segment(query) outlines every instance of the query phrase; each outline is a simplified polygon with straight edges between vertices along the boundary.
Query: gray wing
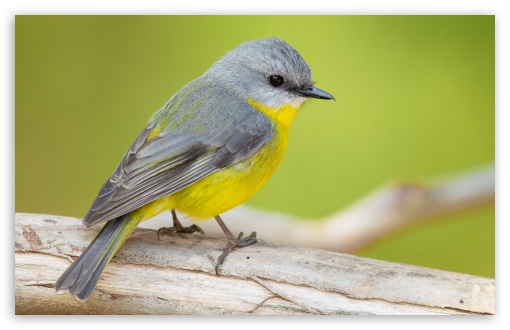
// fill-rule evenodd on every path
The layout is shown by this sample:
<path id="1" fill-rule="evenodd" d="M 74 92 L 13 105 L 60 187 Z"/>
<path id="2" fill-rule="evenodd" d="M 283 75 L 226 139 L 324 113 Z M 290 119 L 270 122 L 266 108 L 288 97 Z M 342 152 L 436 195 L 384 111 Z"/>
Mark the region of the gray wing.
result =
<path id="1" fill-rule="evenodd" d="M 199 134 L 192 134 L 193 129 L 185 129 L 165 130 L 157 136 L 147 141 L 149 136 L 154 128 L 157 118 L 151 122 L 135 141 L 111 176 L 102 187 L 91 208 L 83 220 L 84 225 L 91 225 L 116 218 L 155 200 L 178 191 L 190 185 L 204 177 L 218 170 L 248 158 L 255 154 L 269 141 L 273 134 L 273 129 L 269 120 L 245 103 L 244 107 L 250 107 L 241 115 L 237 112 L 236 118 L 223 121 L 215 121 L 217 125 L 206 125 L 207 130 Z M 191 127 L 201 120 L 203 125 L 203 118 L 190 119 Z"/>

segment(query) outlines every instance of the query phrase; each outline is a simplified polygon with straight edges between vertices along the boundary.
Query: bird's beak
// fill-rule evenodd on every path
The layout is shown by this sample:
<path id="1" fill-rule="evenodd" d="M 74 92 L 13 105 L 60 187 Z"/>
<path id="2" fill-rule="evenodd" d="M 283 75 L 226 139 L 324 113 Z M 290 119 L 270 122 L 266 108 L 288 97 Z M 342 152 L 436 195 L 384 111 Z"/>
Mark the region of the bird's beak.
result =
<path id="1" fill-rule="evenodd" d="M 334 96 L 320 89 L 313 86 L 307 89 L 302 89 L 295 91 L 299 94 L 305 97 L 310 97 L 320 99 L 330 99 L 335 100 Z"/>

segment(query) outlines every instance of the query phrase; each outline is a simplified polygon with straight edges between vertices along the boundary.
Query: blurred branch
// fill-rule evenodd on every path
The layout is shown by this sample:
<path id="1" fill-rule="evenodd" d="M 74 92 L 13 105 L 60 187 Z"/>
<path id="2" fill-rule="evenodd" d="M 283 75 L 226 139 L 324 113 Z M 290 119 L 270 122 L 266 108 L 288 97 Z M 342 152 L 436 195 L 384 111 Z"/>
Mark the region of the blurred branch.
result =
<path id="1" fill-rule="evenodd" d="M 81 219 L 49 215 L 15 214 L 15 314 L 265 314 L 379 314 L 388 315 L 495 314 L 495 281 L 491 279 L 414 266 L 368 259 L 340 253 L 295 246 L 269 244 L 262 242 L 235 251 L 227 257 L 221 269 L 221 277 L 214 274 L 214 265 L 227 241 L 200 235 L 176 234 L 158 239 L 157 231 L 138 228 L 108 266 L 89 300 L 81 302 L 66 292 L 57 294 L 54 289 L 55 281 L 76 257 L 80 255 L 96 234 L 100 226 L 89 228 L 81 225 Z"/>
<path id="2" fill-rule="evenodd" d="M 268 241 L 299 245 L 341 252 L 352 252 L 404 226 L 433 218 L 445 216 L 441 219 L 448 220 L 446 216 L 473 208 L 493 204 L 495 197 L 495 166 L 490 166 L 446 178 L 433 180 L 428 183 L 410 182 L 403 182 L 387 185 L 373 192 L 354 204 L 336 213 L 320 219 L 299 219 L 280 213 L 257 210 L 244 206 L 238 207 L 226 213 L 224 218 L 232 232 L 257 230 L 260 238 Z M 213 220 L 199 224 L 208 235 L 223 237 L 221 230 Z M 169 225 L 171 220 L 145 222 L 146 227 L 155 228 Z"/>

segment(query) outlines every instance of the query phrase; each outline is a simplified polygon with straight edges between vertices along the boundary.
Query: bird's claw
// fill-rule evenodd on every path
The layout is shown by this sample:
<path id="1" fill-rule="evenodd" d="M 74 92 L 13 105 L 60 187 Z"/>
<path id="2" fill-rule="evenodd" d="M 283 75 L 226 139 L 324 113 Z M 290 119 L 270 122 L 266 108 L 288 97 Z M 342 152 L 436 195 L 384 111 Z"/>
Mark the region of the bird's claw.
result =
<path id="1" fill-rule="evenodd" d="M 195 232 L 199 232 L 200 234 L 205 235 L 205 232 L 198 226 L 194 224 L 192 225 L 187 227 L 181 226 L 167 227 L 163 227 L 158 230 L 158 237 L 159 241 L 162 235 L 168 235 L 172 233 L 182 233 L 191 234 Z"/>
<path id="2" fill-rule="evenodd" d="M 242 239 L 243 233 L 242 231 L 238 236 L 237 239 L 229 239 L 226 247 L 223 251 L 223 252 L 219 257 L 215 266 L 215 269 L 216 275 L 219 275 L 219 268 L 222 264 L 227 255 L 235 248 L 238 247 L 243 247 L 251 245 L 258 242 L 258 240 L 256 237 L 256 232 L 253 232 L 248 236 Z"/>

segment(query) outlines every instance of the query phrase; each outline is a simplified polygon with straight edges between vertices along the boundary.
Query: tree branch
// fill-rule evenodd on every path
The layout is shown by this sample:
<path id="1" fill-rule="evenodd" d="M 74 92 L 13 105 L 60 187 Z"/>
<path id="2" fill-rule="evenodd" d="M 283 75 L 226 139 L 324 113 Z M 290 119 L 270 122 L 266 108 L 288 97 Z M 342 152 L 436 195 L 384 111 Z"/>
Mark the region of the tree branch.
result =
<path id="1" fill-rule="evenodd" d="M 80 219 L 48 215 L 16 214 L 15 225 L 15 298 L 16 314 L 414 314 L 493 314 L 495 310 L 495 280 L 414 266 L 368 259 L 322 250 L 261 242 L 235 251 L 227 257 L 221 269 L 221 276 L 214 275 L 214 263 L 226 244 L 226 240 L 197 235 L 175 234 L 158 241 L 156 230 L 137 229 L 107 268 L 88 302 L 80 302 L 68 293 L 56 294 L 53 287 L 57 278 L 86 247 L 98 232 L 98 227 L 87 228 L 80 225 Z"/>

